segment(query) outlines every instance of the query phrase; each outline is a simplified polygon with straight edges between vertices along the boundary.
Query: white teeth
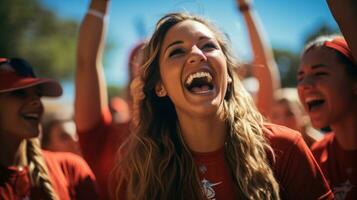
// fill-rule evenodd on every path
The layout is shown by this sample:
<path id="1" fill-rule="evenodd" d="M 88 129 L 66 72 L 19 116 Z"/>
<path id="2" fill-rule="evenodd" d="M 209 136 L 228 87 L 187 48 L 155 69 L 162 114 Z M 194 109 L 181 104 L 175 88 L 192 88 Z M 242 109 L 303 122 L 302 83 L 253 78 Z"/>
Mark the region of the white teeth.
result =
<path id="1" fill-rule="evenodd" d="M 36 118 L 37 119 L 41 116 L 39 114 L 35 113 L 27 113 L 29 114 L 24 114 L 25 117 Z"/>
<path id="2" fill-rule="evenodd" d="M 317 100 L 321 100 L 321 98 L 315 97 L 306 97 L 305 100 L 305 102 L 308 102 L 306 103 Z"/>
<path id="3" fill-rule="evenodd" d="M 192 82 L 194 78 L 198 78 L 207 77 L 208 82 L 211 82 L 212 81 L 212 77 L 210 73 L 206 72 L 195 72 L 197 73 L 190 74 L 187 79 L 186 81 L 186 85 L 190 85 Z"/>

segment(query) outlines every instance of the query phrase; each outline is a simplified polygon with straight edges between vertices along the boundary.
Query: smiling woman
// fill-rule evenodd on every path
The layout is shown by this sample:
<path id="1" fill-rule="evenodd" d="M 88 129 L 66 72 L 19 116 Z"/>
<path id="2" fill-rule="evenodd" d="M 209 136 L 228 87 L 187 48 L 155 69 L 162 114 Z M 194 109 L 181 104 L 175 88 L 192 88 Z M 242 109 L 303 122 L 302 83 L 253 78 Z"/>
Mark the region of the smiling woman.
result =
<path id="1" fill-rule="evenodd" d="M 121 147 L 117 166 L 114 171 L 114 189 L 116 199 L 281 199 L 332 199 L 332 194 L 320 170 L 300 135 L 294 131 L 280 126 L 264 123 L 261 115 L 256 110 L 251 98 L 242 85 L 235 72 L 235 63 L 226 38 L 212 25 L 201 17 L 182 13 L 171 13 L 160 19 L 152 36 L 144 48 L 144 60 L 140 77 L 135 80 L 133 89 L 134 106 L 133 119 L 134 123 L 133 132 Z"/>
<path id="2" fill-rule="evenodd" d="M 44 109 L 41 100 L 41 96 L 57 97 L 62 94 L 62 88 L 56 81 L 43 78 L 37 78 L 34 73 L 31 66 L 24 59 L 8 59 L 0 58 L 0 169 L 0 199 L 59 199 L 63 200 L 76 199 L 96 199 L 95 178 L 87 165 L 80 157 L 67 153 L 52 153 L 45 151 L 41 151 L 38 136 L 40 132 L 40 122 Z"/>
<path id="3" fill-rule="evenodd" d="M 306 111 L 310 117 L 312 123 L 315 128 L 331 127 L 332 132 L 326 135 L 324 139 L 314 144 L 311 148 L 327 179 L 335 194 L 336 199 L 357 199 L 357 164 L 356 160 L 357 146 L 356 127 L 357 113 L 357 66 L 351 50 L 342 36 L 322 36 L 308 44 L 304 50 L 301 59 L 301 65 L 298 74 L 298 90 L 300 99 L 303 104 Z"/>

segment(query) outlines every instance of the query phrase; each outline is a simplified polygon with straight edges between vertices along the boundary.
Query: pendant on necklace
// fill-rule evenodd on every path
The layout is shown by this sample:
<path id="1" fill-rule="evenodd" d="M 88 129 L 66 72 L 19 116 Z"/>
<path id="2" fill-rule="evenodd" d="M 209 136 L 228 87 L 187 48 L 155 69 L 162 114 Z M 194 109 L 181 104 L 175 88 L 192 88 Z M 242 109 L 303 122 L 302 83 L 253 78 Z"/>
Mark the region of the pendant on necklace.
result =
<path id="1" fill-rule="evenodd" d="M 200 170 L 201 174 L 203 174 L 207 171 L 207 167 L 204 165 L 200 165 L 199 168 L 199 172 Z"/>

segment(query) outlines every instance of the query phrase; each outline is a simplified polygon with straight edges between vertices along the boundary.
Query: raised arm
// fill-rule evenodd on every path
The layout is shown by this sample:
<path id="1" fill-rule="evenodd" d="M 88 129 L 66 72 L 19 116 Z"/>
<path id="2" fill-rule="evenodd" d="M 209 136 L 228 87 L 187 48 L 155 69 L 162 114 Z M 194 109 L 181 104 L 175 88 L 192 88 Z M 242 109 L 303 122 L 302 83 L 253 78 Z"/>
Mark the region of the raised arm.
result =
<path id="1" fill-rule="evenodd" d="M 280 78 L 278 70 L 277 65 L 274 58 L 272 48 L 266 37 L 265 33 L 263 29 L 258 16 L 251 5 L 252 5 L 251 0 L 237 0 L 238 7 L 244 18 L 248 31 L 253 54 L 252 71 L 253 75 L 258 79 L 259 83 L 259 90 L 257 96 L 257 100 L 256 104 L 260 112 L 262 112 L 265 116 L 270 112 L 270 108 L 274 101 L 274 93 L 280 86 Z"/>
<path id="2" fill-rule="evenodd" d="M 86 130 L 94 127 L 101 119 L 101 114 L 103 109 L 107 109 L 108 103 L 105 79 L 102 64 L 102 56 L 104 48 L 107 22 L 105 17 L 108 10 L 109 0 L 91 0 L 89 9 L 81 25 L 79 35 L 77 50 L 77 66 L 75 88 L 75 119 L 78 130 Z"/>
<path id="3" fill-rule="evenodd" d="M 349 46 L 352 52 L 353 58 L 354 56 L 355 61 L 357 61 L 357 1 L 355 0 L 327 0 L 328 5 L 330 9 L 330 10 L 339 26 L 339 27 Z"/>

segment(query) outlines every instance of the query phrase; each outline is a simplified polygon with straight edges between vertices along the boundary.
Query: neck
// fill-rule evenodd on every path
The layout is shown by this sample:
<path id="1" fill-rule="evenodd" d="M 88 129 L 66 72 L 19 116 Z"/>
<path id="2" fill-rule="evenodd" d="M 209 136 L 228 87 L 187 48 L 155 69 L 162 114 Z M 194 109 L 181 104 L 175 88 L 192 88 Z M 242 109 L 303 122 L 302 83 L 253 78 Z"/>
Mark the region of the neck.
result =
<path id="1" fill-rule="evenodd" d="M 357 114 L 353 113 L 352 115 L 346 117 L 338 122 L 331 124 L 331 128 L 335 134 L 336 139 L 343 149 L 348 150 L 353 150 L 357 149 Z"/>
<path id="2" fill-rule="evenodd" d="M 186 144 L 192 151 L 199 152 L 211 152 L 217 150 L 223 146 L 225 142 L 226 138 L 226 126 L 225 122 L 218 117 L 206 118 L 199 118 L 184 116 L 186 117 L 178 116 L 179 120 L 179 124 L 181 129 L 181 133 Z"/>
<path id="3" fill-rule="evenodd" d="M 13 138 L 3 137 L 1 137 L 0 140 L 1 151 L 0 152 L 0 164 L 6 167 L 10 166 L 14 166 L 18 164 L 18 157 L 19 149 L 21 142 L 21 140 L 17 140 Z"/>

